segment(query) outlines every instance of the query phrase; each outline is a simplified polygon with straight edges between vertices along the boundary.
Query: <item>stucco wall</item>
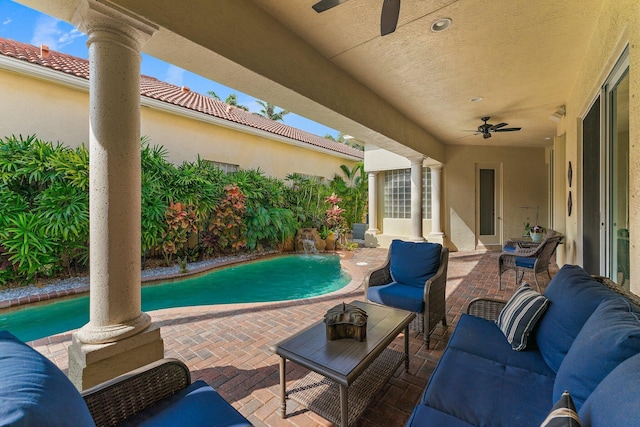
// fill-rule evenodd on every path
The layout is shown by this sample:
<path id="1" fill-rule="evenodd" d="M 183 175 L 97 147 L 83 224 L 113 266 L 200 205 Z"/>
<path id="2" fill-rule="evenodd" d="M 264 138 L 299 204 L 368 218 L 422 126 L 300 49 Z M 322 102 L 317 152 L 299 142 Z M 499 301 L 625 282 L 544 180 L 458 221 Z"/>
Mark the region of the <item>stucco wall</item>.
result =
<path id="1" fill-rule="evenodd" d="M 631 239 L 630 252 L 631 260 L 639 259 L 640 251 L 637 242 L 640 235 L 640 137 L 640 84 L 640 4 L 635 0 L 607 0 L 603 6 L 600 19 L 592 37 L 590 46 L 584 57 L 584 62 L 566 105 L 567 113 L 558 126 L 557 135 L 566 134 L 566 151 L 565 174 L 568 161 L 572 161 L 574 168 L 574 175 L 577 179 L 574 194 L 574 202 L 578 208 L 572 217 L 566 216 L 566 244 L 558 249 L 564 252 L 566 263 L 582 263 L 582 232 L 581 228 L 582 210 L 582 176 L 590 171 L 582 171 L 580 125 L 583 117 L 627 44 L 629 45 L 629 72 L 630 94 L 629 104 L 630 132 L 630 235 Z M 640 294 L 640 264 L 631 261 L 631 290 Z"/>
<path id="2" fill-rule="evenodd" d="M 501 194 L 503 210 L 501 233 L 504 240 L 522 235 L 524 221 L 535 222 L 535 210 L 522 208 L 523 206 L 540 207 L 538 215 L 540 225 L 547 226 L 547 167 L 545 163 L 545 148 L 513 148 L 482 146 L 448 146 L 446 152 L 447 162 L 443 169 L 444 181 L 445 212 L 444 219 L 448 245 L 453 250 L 472 250 L 476 249 L 476 168 L 476 163 L 496 163 L 502 165 L 502 190 Z"/>
<path id="3" fill-rule="evenodd" d="M 35 134 L 41 139 L 64 143 L 71 146 L 77 146 L 83 143 L 87 144 L 89 140 L 89 99 L 88 92 L 81 90 L 55 84 L 33 78 L 27 77 L 0 69 L 0 118 L 0 137 L 20 134 L 24 136 Z"/>
<path id="4" fill-rule="evenodd" d="M 219 126 L 200 120 L 180 116 L 144 106 L 141 110 L 141 135 L 149 136 L 151 145 L 163 145 L 168 151 L 168 160 L 177 164 L 187 161 L 194 161 L 199 154 L 203 159 L 239 165 L 243 169 L 260 168 L 266 175 L 281 178 L 294 172 L 323 177 L 330 179 L 336 174 L 343 176 L 339 166 L 345 164 L 351 169 L 356 162 L 352 160 Z M 0 69 L 0 116 L 0 137 L 35 134 L 43 140 L 59 142 L 72 147 L 89 142 L 89 90 L 78 89 Z"/>

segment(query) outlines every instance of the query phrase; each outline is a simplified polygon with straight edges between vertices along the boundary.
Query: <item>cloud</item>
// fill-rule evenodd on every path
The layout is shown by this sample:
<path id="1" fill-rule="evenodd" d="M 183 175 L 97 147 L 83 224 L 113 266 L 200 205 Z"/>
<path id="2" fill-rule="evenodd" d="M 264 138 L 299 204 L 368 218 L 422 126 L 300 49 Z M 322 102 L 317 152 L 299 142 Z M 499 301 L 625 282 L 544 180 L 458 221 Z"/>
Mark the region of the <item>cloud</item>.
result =
<path id="1" fill-rule="evenodd" d="M 7 25 L 12 22 L 12 19 L 9 17 L 7 17 L 2 23 L 3 25 Z"/>
<path id="2" fill-rule="evenodd" d="M 81 32 L 65 23 L 64 22 L 51 17 L 46 16 L 44 17 L 40 17 L 36 22 L 33 36 L 31 40 L 31 44 L 38 46 L 42 44 L 49 46 L 50 49 L 55 50 L 60 50 L 64 47 L 73 43 L 75 39 L 84 36 Z M 64 27 L 71 27 L 68 30 Z"/>
<path id="3" fill-rule="evenodd" d="M 168 83 L 178 86 L 182 86 L 185 72 L 185 70 L 178 67 L 174 65 L 169 65 L 166 72 L 164 80 Z"/>

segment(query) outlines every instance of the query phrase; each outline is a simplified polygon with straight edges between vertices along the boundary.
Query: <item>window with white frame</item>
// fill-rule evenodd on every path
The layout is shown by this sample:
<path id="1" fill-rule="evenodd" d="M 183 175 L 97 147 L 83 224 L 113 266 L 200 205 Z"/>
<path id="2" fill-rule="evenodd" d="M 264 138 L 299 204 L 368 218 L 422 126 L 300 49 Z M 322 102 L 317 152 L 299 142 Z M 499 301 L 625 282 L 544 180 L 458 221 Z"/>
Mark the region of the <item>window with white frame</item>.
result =
<path id="1" fill-rule="evenodd" d="M 230 173 L 237 172 L 239 169 L 239 165 L 226 163 L 222 162 L 212 161 L 208 160 L 209 163 L 216 167 L 220 169 L 224 172 L 228 174 Z"/>
<path id="2" fill-rule="evenodd" d="M 384 182 L 384 218 L 407 219 L 411 219 L 411 169 L 401 169 L 395 170 L 385 171 Z M 422 202 L 423 218 L 427 219 L 431 218 L 431 177 L 429 168 L 423 168 L 423 174 L 422 178 L 423 184 L 423 193 Z"/>

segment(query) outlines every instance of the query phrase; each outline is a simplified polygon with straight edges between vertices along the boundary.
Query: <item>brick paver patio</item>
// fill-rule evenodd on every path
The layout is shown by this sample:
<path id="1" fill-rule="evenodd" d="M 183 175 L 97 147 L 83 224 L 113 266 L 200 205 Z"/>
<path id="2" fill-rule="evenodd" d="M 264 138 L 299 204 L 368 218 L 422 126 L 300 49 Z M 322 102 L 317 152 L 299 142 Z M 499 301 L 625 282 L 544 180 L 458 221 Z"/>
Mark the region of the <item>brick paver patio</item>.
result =
<path id="1" fill-rule="evenodd" d="M 158 310 L 150 313 L 156 323 L 160 324 L 165 346 L 165 355 L 183 360 L 191 370 L 193 380 L 204 379 L 256 426 L 330 426 L 330 422 L 289 400 L 286 420 L 279 417 L 279 358 L 269 350 L 271 345 L 322 318 L 328 309 L 339 303 L 363 298 L 363 281 L 367 273 L 385 261 L 387 250 L 364 248 L 346 256 L 342 263 L 350 271 L 353 281 L 344 289 L 331 295 L 290 302 L 192 307 Z M 401 367 L 376 396 L 358 423 L 362 426 L 403 426 L 420 396 L 461 314 L 472 299 L 482 296 L 507 299 L 515 289 L 514 274 L 504 273 L 502 292 L 498 290 L 497 252 L 456 252 L 450 254 L 447 287 L 447 327 L 438 326 L 431 339 L 431 349 L 425 350 L 422 336 L 412 331 L 410 339 L 410 368 L 408 374 Z M 72 334 L 65 333 L 30 343 L 63 369 L 67 368 L 67 350 Z M 288 363 L 287 380 L 289 386 L 308 372 L 293 363 Z M 391 345 L 402 352 L 402 335 Z M 549 281 L 542 273 L 539 277 L 544 285 Z M 527 273 L 525 280 L 534 279 Z"/>

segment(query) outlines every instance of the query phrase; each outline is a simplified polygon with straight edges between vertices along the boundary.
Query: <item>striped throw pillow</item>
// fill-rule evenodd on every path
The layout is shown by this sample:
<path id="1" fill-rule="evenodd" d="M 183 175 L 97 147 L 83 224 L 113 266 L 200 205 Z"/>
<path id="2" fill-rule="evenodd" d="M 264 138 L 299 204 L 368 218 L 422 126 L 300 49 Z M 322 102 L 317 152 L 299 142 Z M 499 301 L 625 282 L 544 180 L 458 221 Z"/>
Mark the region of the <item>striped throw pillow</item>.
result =
<path id="1" fill-rule="evenodd" d="M 541 427 L 581 427 L 582 425 L 579 418 L 573 401 L 568 391 L 564 391 L 561 397 L 552 409 L 546 419 L 542 422 Z"/>
<path id="2" fill-rule="evenodd" d="M 514 350 L 519 351 L 526 349 L 528 336 L 544 313 L 549 303 L 548 299 L 534 290 L 525 282 L 516 290 L 516 291 L 501 312 L 496 322 L 498 326 L 504 334 Z"/>

